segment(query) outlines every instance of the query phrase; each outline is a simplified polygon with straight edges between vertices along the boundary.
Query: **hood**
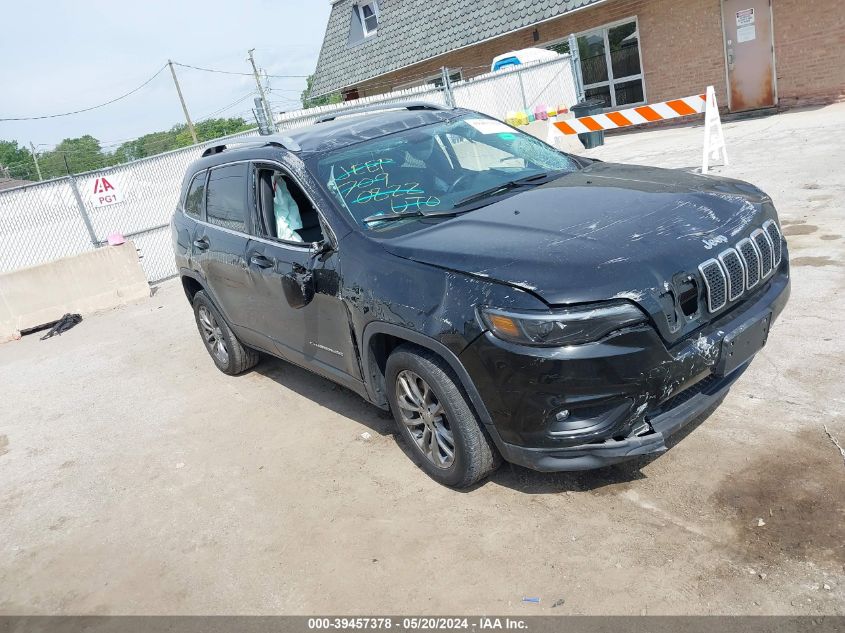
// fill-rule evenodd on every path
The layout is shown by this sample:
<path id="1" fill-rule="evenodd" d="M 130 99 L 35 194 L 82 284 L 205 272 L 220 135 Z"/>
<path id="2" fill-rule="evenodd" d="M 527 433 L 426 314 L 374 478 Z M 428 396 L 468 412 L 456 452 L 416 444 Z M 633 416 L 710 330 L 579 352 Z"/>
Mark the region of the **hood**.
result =
<path id="1" fill-rule="evenodd" d="M 744 182 L 672 170 L 597 162 L 584 169 L 478 209 L 409 234 L 383 241 L 384 248 L 397 256 L 503 282 L 526 289 L 552 305 L 602 300 L 617 297 L 641 302 L 650 295 L 654 297 L 680 273 L 697 274 L 697 266 L 749 234 L 772 215 L 770 200 L 758 189 Z"/>

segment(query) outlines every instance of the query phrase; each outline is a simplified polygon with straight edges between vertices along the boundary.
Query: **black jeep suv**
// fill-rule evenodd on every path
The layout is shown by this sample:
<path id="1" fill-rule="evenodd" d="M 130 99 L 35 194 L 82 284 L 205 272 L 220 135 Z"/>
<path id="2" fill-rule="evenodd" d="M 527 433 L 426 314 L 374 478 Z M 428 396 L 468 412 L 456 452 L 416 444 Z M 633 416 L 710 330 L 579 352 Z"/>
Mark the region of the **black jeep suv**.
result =
<path id="1" fill-rule="evenodd" d="M 761 347 L 790 294 L 787 250 L 771 198 L 745 182 L 664 169 L 606 163 L 567 154 L 479 112 L 414 103 L 340 114 L 282 136 L 255 137 L 210 148 L 188 169 L 172 225 L 176 262 L 201 335 L 214 362 L 224 373 L 237 374 L 257 364 L 259 351 L 296 363 L 352 390 L 376 406 L 393 411 L 399 431 L 428 475 L 449 486 L 468 486 L 491 472 L 502 459 L 543 471 L 588 469 L 666 450 L 665 438 L 718 403 Z"/>

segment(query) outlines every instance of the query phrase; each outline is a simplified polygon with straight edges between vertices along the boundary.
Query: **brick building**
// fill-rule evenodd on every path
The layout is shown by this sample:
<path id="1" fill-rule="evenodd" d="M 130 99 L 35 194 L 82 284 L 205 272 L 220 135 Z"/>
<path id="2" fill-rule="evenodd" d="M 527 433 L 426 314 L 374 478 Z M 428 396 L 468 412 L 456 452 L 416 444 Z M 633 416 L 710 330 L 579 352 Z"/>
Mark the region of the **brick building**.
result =
<path id="1" fill-rule="evenodd" d="M 607 109 L 660 101 L 702 92 L 707 85 L 715 85 L 720 103 L 733 111 L 822 103 L 845 98 L 845 13 L 839 0 L 331 0 L 332 8 L 315 75 L 311 96 L 339 92 L 349 99 L 427 83 L 440 84 L 442 67 L 447 68 L 452 79 L 466 79 L 489 71 L 495 55 L 530 47 L 549 48 L 565 54 L 574 41 L 586 96 L 602 99 Z"/>

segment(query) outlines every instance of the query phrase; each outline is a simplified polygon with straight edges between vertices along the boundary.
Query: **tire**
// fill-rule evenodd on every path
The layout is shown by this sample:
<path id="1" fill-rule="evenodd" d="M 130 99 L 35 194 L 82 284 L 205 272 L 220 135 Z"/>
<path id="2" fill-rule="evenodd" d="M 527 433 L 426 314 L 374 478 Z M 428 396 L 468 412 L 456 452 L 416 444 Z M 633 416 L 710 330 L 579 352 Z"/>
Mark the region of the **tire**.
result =
<path id="1" fill-rule="evenodd" d="M 392 352 L 386 363 L 386 386 L 391 409 L 401 438 L 416 462 L 434 480 L 444 485 L 457 488 L 468 487 L 483 479 L 496 469 L 501 461 L 501 457 L 479 421 L 452 371 L 440 357 L 430 351 L 411 345 L 402 345 Z"/>
<path id="2" fill-rule="evenodd" d="M 193 301 L 193 308 L 198 330 L 208 352 L 218 369 L 227 375 L 237 375 L 255 366 L 259 360 L 258 352 L 241 344 L 216 307 L 204 291 L 198 291 L 195 295 Z"/>

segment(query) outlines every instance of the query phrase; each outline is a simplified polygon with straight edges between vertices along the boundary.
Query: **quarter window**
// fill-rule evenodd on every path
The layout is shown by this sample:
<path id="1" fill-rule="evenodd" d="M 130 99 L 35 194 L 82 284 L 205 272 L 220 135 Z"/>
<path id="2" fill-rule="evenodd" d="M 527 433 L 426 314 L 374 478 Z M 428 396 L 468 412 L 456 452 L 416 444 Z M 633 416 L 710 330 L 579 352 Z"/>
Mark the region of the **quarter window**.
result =
<path id="1" fill-rule="evenodd" d="M 613 108 L 645 102 L 644 96 L 637 21 L 633 20 L 625 23 L 592 31 L 578 36 L 577 41 L 585 97 L 600 100 L 605 108 Z"/>
<path id="2" fill-rule="evenodd" d="M 186 213 L 197 218 L 201 217 L 203 200 L 205 195 L 207 172 L 203 171 L 195 176 L 189 187 L 185 200 L 184 209 Z"/>
<path id="3" fill-rule="evenodd" d="M 245 220 L 246 214 L 247 171 L 248 167 L 247 163 L 241 163 L 212 169 L 209 176 L 206 206 L 207 221 L 212 224 L 240 232 L 246 232 Z"/>
<path id="4" fill-rule="evenodd" d="M 367 2 L 362 2 L 358 4 L 358 9 L 363 29 L 364 35 L 368 36 L 376 32 L 378 25 L 378 6 L 376 0 L 371 0 Z"/>

